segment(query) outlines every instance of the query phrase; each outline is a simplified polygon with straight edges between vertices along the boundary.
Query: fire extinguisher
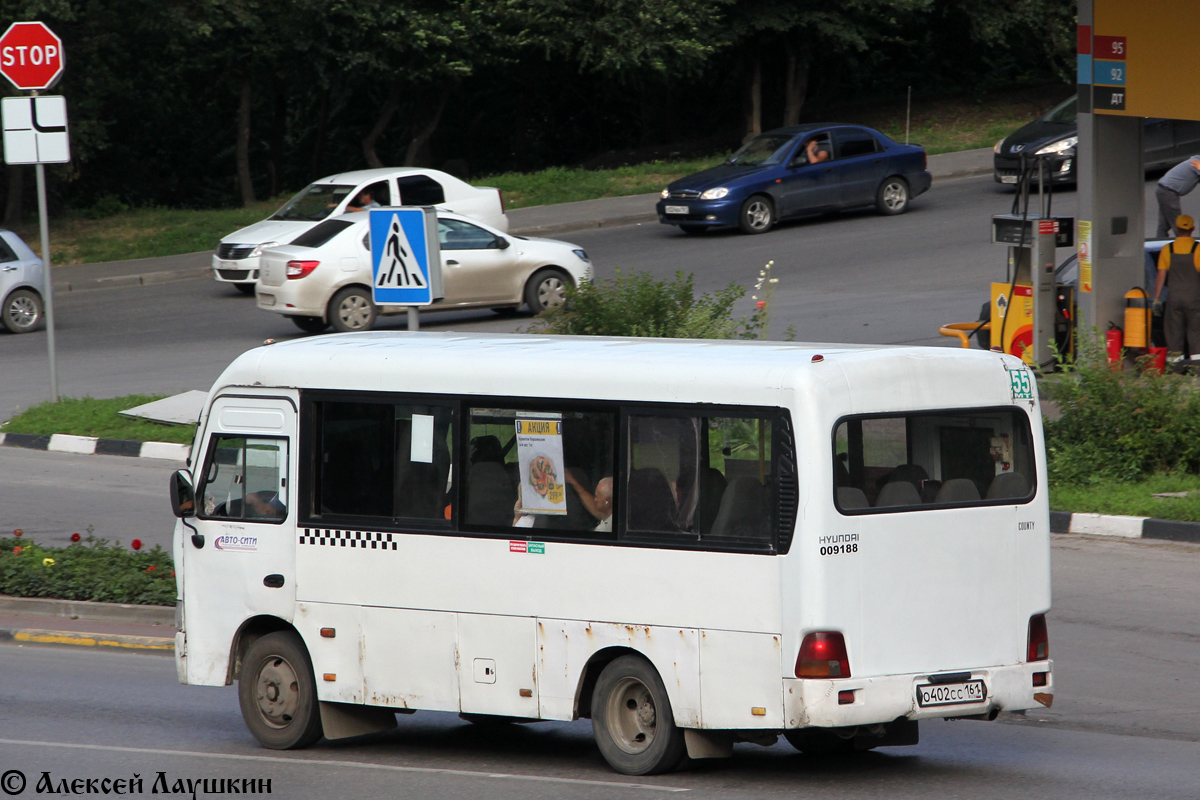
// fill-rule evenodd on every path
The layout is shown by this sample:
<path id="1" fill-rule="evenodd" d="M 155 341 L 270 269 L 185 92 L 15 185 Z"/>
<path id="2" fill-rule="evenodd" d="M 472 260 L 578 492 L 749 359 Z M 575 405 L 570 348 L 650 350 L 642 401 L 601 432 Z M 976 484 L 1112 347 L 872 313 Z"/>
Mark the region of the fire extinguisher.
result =
<path id="1" fill-rule="evenodd" d="M 1110 322 L 1109 327 L 1105 334 L 1105 340 L 1108 364 L 1113 365 L 1122 363 L 1123 336 L 1123 332 L 1121 328 Z"/>

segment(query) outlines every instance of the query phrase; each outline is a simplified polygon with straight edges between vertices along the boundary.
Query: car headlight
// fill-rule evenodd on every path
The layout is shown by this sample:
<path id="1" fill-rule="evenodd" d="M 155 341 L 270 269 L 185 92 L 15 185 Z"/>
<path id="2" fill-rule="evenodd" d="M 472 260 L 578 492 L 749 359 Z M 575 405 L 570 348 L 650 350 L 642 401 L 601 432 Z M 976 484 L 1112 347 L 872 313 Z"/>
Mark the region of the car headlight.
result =
<path id="1" fill-rule="evenodd" d="M 581 249 L 573 249 L 572 252 L 580 259 L 585 262 L 591 262 L 585 250 Z"/>
<path id="2" fill-rule="evenodd" d="M 248 254 L 247 258 L 260 256 L 264 249 L 276 246 L 282 243 L 273 241 L 271 242 L 265 242 L 258 245 Z"/>
<path id="3" fill-rule="evenodd" d="M 661 199 L 668 199 L 670 195 L 669 188 L 664 188 L 660 193 Z"/>
<path id="4" fill-rule="evenodd" d="M 1058 154 L 1075 147 L 1078 142 L 1078 136 L 1072 136 L 1052 143 L 1038 150 L 1035 155 L 1043 155 Z"/>
<path id="5" fill-rule="evenodd" d="M 1005 140 L 1004 137 L 994 145 L 993 150 L 994 154 L 999 154 L 1002 148 L 1001 147 Z"/>
<path id="6" fill-rule="evenodd" d="M 708 200 L 721 199 L 728 195 L 729 191 L 727 187 L 717 187 L 704 191 L 700 196 L 701 199 Z"/>

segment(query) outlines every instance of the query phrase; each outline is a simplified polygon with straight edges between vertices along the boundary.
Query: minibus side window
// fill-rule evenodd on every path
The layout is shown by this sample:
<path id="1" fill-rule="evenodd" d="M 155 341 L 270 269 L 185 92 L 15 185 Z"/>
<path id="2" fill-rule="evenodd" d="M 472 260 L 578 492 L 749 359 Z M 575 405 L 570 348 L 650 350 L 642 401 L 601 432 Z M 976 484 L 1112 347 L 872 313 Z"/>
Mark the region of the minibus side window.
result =
<path id="1" fill-rule="evenodd" d="M 833 464 L 836 507 L 843 513 L 911 511 L 936 507 L 1029 502 L 1036 489 L 1033 442 L 1028 417 L 1018 409 L 1004 409 L 923 412 L 900 415 L 858 417 L 841 420 L 835 430 Z"/>
<path id="2" fill-rule="evenodd" d="M 205 518 L 230 519 L 279 524 L 287 517 L 288 502 L 287 469 L 287 440 L 279 438 L 261 438 L 238 435 L 218 434 L 212 440 L 200 493 L 200 516 Z"/>
<path id="3" fill-rule="evenodd" d="M 666 539 L 733 544 L 741 542 L 758 549 L 772 542 L 772 511 L 777 471 L 772 456 L 774 423 L 768 418 L 629 414 L 628 425 L 625 526 L 629 532 L 665 535 Z"/>
<path id="4" fill-rule="evenodd" d="M 406 403 L 321 401 L 312 403 L 314 422 L 314 447 L 311 482 L 313 499 L 311 512 L 313 517 L 433 520 L 445 523 L 449 501 L 454 415 L 452 407 Z"/>
<path id="5" fill-rule="evenodd" d="M 614 500 L 614 450 L 616 415 L 614 411 L 513 407 L 473 407 L 468 410 L 468 463 L 465 473 L 465 512 L 462 517 L 465 525 L 505 530 L 511 534 L 522 528 L 548 531 L 542 535 L 608 540 L 613 539 L 612 512 Z"/>

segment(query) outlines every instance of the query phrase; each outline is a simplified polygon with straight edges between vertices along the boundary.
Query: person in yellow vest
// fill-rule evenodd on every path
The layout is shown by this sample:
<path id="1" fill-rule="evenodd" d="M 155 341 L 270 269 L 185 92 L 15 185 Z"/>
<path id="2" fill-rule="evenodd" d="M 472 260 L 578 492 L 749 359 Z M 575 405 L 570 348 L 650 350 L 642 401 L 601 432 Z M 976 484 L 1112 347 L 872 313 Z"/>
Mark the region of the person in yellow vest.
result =
<path id="1" fill-rule="evenodd" d="M 1174 225 L 1179 237 L 1160 251 L 1153 307 L 1155 315 L 1164 315 L 1163 302 L 1159 299 L 1169 276 L 1169 295 L 1165 310 L 1164 329 L 1170 361 L 1180 361 L 1185 353 L 1191 356 L 1200 355 L 1200 252 L 1197 241 L 1193 236 L 1195 224 L 1191 215 L 1179 215 Z"/>

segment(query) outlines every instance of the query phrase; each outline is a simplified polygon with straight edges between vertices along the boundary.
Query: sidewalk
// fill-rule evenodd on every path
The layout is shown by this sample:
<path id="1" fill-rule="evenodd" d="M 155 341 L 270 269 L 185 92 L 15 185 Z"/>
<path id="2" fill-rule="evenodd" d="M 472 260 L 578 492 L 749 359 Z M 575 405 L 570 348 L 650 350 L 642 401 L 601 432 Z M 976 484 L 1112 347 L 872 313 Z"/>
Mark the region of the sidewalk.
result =
<path id="1" fill-rule="evenodd" d="M 0 596 L 0 644 L 88 647 L 156 655 L 172 655 L 174 651 L 174 608 L 143 606 Z"/>
<path id="2" fill-rule="evenodd" d="M 660 195 L 653 193 L 516 209 L 509 211 L 510 232 L 517 235 L 549 236 L 584 230 L 658 221 L 654 207 Z M 73 292 L 124 286 L 155 285 L 210 276 L 212 251 L 133 260 L 51 267 L 55 293 Z M 935 181 L 991 174 L 993 154 L 990 148 L 972 150 L 929 156 L 928 167 Z"/>

